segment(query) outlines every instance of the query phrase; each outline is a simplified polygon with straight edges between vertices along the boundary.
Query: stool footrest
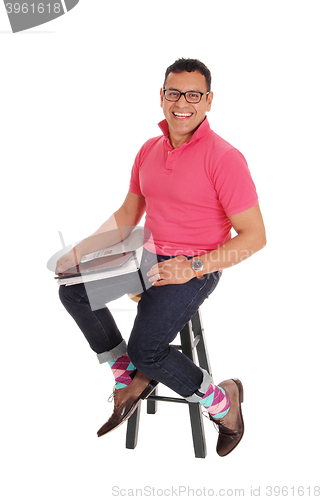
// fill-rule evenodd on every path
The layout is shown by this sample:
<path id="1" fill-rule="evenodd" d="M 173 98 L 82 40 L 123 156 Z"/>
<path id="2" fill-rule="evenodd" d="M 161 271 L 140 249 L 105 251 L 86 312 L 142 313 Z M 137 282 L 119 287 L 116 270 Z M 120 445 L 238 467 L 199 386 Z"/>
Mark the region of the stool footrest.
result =
<path id="1" fill-rule="evenodd" d="M 163 396 L 158 396 L 150 395 L 147 399 L 147 400 L 158 401 L 165 401 L 177 403 L 181 403 L 188 404 L 188 403 L 189 402 L 182 398 L 169 397 Z"/>
<path id="2" fill-rule="evenodd" d="M 194 339 L 192 344 L 193 348 L 196 348 L 198 344 L 201 339 L 200 335 L 197 335 Z"/>

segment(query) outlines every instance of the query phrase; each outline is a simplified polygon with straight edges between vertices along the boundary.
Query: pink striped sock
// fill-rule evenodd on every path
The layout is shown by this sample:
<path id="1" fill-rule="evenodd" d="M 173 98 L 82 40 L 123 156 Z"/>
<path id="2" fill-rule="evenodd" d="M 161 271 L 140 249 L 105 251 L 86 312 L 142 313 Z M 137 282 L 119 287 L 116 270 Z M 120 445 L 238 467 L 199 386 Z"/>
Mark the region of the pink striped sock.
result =
<path id="1" fill-rule="evenodd" d="M 131 376 L 136 369 L 130 360 L 127 354 L 125 354 L 115 360 L 108 362 L 112 370 L 115 379 L 116 385 L 116 389 L 120 389 L 125 387 L 130 384 L 132 380 Z"/>
<path id="2" fill-rule="evenodd" d="M 230 402 L 228 397 L 223 388 L 222 388 L 211 383 L 209 386 L 205 396 L 198 402 L 205 407 L 212 417 L 217 418 L 222 418 L 228 413 L 230 406 Z"/>

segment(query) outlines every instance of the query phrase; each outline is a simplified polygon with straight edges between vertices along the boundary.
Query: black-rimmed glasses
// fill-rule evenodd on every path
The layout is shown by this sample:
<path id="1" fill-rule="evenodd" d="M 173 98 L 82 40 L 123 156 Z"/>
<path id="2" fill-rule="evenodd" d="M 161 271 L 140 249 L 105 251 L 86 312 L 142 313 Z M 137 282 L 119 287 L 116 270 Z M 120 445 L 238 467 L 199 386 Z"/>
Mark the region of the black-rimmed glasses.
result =
<path id="1" fill-rule="evenodd" d="M 210 92 L 205 93 L 192 91 L 182 92 L 178 90 L 174 89 L 163 89 L 163 93 L 166 100 L 174 102 L 178 101 L 181 97 L 183 95 L 188 103 L 198 103 L 202 100 L 201 99 L 204 94 L 208 95 Z"/>

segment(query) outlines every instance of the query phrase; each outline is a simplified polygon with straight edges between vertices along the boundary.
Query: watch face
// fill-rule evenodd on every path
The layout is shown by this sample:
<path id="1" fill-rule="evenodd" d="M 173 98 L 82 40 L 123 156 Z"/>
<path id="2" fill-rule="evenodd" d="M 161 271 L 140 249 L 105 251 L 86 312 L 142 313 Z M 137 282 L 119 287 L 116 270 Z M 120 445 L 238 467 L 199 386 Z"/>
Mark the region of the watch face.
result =
<path id="1" fill-rule="evenodd" d="M 199 258 L 197 258 L 192 260 L 191 266 L 194 271 L 201 271 L 203 269 L 204 265 L 203 261 Z"/>

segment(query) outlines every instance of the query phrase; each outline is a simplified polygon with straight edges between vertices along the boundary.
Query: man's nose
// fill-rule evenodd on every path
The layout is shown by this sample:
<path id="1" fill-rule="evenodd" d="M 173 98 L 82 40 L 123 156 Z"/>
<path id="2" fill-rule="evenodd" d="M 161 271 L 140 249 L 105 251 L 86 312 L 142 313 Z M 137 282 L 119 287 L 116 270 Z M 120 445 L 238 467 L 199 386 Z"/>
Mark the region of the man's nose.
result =
<path id="1" fill-rule="evenodd" d="M 186 100 L 184 95 L 182 94 L 177 102 L 177 105 L 181 106 L 179 107 L 184 107 L 188 104 Z"/>

